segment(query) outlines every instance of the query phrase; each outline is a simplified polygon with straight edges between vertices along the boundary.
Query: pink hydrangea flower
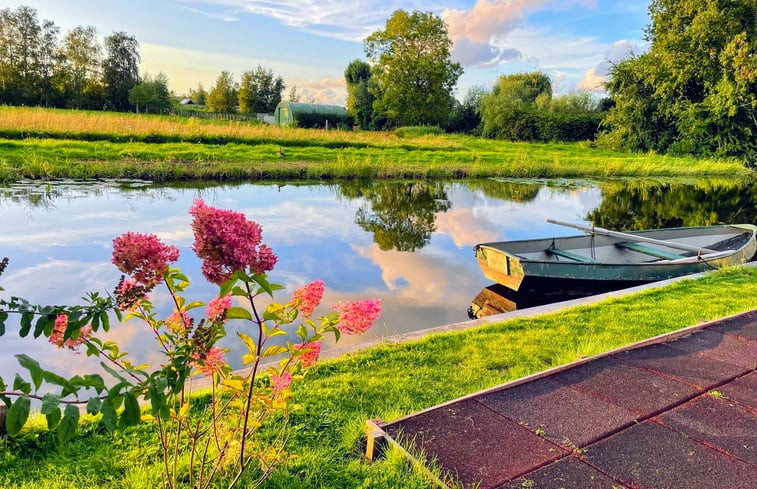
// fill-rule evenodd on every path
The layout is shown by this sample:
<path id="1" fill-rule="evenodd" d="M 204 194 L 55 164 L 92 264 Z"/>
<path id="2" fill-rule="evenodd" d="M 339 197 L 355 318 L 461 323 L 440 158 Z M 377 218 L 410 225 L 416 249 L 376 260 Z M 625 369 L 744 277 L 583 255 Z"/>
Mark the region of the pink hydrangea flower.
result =
<path id="1" fill-rule="evenodd" d="M 231 293 L 229 293 L 224 296 L 215 298 L 210 301 L 206 309 L 206 314 L 208 321 L 213 322 L 220 318 L 222 318 L 225 313 L 231 306 Z"/>
<path id="2" fill-rule="evenodd" d="M 303 352 L 298 358 L 301 364 L 305 367 L 310 367 L 316 363 L 320 354 L 322 344 L 321 340 L 303 344 L 297 344 L 293 346 L 294 350 Z"/>
<path id="3" fill-rule="evenodd" d="M 214 208 L 206 205 L 201 199 L 196 199 L 190 211 L 193 218 L 192 226 L 195 238 L 193 248 L 199 258 L 203 259 L 202 270 L 207 280 L 219 285 L 225 282 L 235 271 L 248 269 L 254 273 L 259 274 L 272 270 L 276 262 L 277 258 L 270 248 L 261 243 L 262 230 L 259 224 L 246 218 L 242 213 Z"/>
<path id="4" fill-rule="evenodd" d="M 316 280 L 294 291 L 291 303 L 299 308 L 300 313 L 307 317 L 311 316 L 315 308 L 320 304 L 324 291 L 324 284 L 323 280 Z"/>
<path id="5" fill-rule="evenodd" d="M 221 369 L 225 364 L 224 354 L 223 350 L 214 346 L 210 348 L 203 358 L 198 354 L 193 355 L 194 360 L 191 364 L 199 371 L 208 376 L 212 375 L 221 371 Z"/>
<path id="6" fill-rule="evenodd" d="M 338 329 L 345 334 L 361 334 L 368 330 L 379 316 L 381 311 L 381 299 L 365 299 L 361 301 L 338 303 L 331 307 L 339 313 L 339 320 Z"/>
<path id="7" fill-rule="evenodd" d="M 291 374 L 288 372 L 284 372 L 281 376 L 274 374 L 272 376 L 272 384 L 274 393 L 279 393 L 288 388 L 291 383 Z"/>
<path id="8" fill-rule="evenodd" d="M 64 335 L 68 325 L 68 318 L 66 314 L 61 314 L 56 317 L 53 330 L 48 340 L 52 344 L 60 348 L 64 347 L 73 350 L 77 349 L 82 344 L 92 335 L 92 328 L 88 326 L 81 328 L 78 336 L 76 339 L 70 338 L 64 341 Z"/>
<path id="9" fill-rule="evenodd" d="M 151 287 L 157 284 L 165 274 L 169 264 L 179 260 L 179 250 L 174 246 L 163 244 L 156 235 L 127 232 L 113 240 L 113 247 L 112 262 L 124 273 L 131 275 L 133 279 L 147 287 Z"/>

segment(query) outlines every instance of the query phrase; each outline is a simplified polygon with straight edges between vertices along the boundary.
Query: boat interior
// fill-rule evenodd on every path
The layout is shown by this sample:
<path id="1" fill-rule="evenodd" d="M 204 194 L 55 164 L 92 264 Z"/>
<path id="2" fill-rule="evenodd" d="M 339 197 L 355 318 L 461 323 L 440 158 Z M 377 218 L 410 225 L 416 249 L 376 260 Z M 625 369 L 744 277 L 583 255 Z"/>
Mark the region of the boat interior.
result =
<path id="1" fill-rule="evenodd" d="M 617 264 L 669 262 L 698 256 L 696 252 L 683 250 L 655 243 L 651 244 L 627 239 L 602 235 L 581 235 L 577 236 L 492 243 L 485 243 L 486 246 L 504 251 L 525 261 L 545 262 L 592 263 Z M 742 228 L 727 226 L 715 226 L 717 227 L 668 229 L 631 233 L 638 236 L 687 245 L 703 249 L 701 255 L 718 256 L 712 252 L 718 252 L 723 255 L 743 247 L 752 238 L 752 232 Z"/>

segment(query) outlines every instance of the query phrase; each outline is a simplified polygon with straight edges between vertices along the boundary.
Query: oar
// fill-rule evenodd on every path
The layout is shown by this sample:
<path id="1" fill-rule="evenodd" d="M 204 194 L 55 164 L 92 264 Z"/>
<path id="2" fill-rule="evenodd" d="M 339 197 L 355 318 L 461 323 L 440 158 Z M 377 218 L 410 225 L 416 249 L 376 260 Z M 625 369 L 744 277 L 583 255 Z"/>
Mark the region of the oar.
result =
<path id="1" fill-rule="evenodd" d="M 629 241 L 641 242 L 663 246 L 670 248 L 693 252 L 698 254 L 703 253 L 718 253 L 718 251 L 671 241 L 655 239 L 632 234 L 609 230 L 604 228 L 594 226 L 588 227 L 571 223 L 551 219 L 547 219 L 547 222 L 559 225 L 574 228 L 589 233 L 625 239 Z"/>

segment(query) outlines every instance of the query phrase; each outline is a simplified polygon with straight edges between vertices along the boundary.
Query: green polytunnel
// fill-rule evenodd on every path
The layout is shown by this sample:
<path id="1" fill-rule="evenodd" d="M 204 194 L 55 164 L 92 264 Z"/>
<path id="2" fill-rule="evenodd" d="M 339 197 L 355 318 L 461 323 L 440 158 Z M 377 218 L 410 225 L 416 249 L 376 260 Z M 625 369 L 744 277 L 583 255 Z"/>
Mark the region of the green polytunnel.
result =
<path id="1" fill-rule="evenodd" d="M 353 126 L 354 122 L 353 118 L 347 114 L 346 110 L 343 106 L 333 105 L 313 104 L 296 102 L 282 101 L 277 106 L 274 113 L 275 124 L 279 126 L 286 127 L 319 128 L 336 128 L 343 125 L 349 128 Z"/>

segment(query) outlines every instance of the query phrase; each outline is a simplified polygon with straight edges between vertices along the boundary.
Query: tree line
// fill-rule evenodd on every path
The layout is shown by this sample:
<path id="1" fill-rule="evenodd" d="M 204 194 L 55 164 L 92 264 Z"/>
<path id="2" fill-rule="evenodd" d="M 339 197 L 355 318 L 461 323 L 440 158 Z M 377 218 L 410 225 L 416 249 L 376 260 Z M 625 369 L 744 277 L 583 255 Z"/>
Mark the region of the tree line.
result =
<path id="1" fill-rule="evenodd" d="M 526 141 L 554 141 L 595 140 L 599 147 L 630 151 L 651 151 L 707 156 L 743 158 L 752 167 L 757 161 L 757 19 L 754 0 L 652 0 L 649 6 L 651 22 L 645 31 L 651 50 L 612 65 L 606 88 L 609 97 L 600 100 L 582 92 L 554 98 L 549 77 L 541 72 L 502 75 L 490 90 L 474 88 L 459 102 L 451 94 L 463 68 L 451 60 L 449 38 L 443 20 L 431 13 L 396 11 L 387 21 L 384 29 L 371 34 L 363 43 L 367 61 L 353 60 L 345 70 L 348 109 L 362 129 L 380 129 L 408 125 L 435 125 L 452 132 L 462 132 L 503 139 Z"/>
<path id="2" fill-rule="evenodd" d="M 518 141 L 560 141 L 593 140 L 598 147 L 630 151 L 651 151 L 708 156 L 736 156 L 754 165 L 757 160 L 757 22 L 753 0 L 651 0 L 649 10 L 651 22 L 645 31 L 650 50 L 612 65 L 606 87 L 608 97 L 603 99 L 584 93 L 554 96 L 549 76 L 539 72 L 502 75 L 489 90 L 474 87 L 459 101 L 453 95 L 463 67 L 451 59 L 451 41 L 443 20 L 431 12 L 397 10 L 387 20 L 385 26 L 364 40 L 366 60 L 356 59 L 346 67 L 347 107 L 356 127 L 366 130 L 390 129 L 402 126 L 437 126 L 443 130 Z M 0 103 L 99 109 L 160 111 L 170 104 L 166 75 L 139 77 L 137 39 L 124 32 L 115 32 L 100 47 L 94 27 L 77 27 L 59 39 L 60 31 L 50 20 L 38 21 L 35 9 L 0 10 Z M 244 73 L 238 83 L 229 71 L 223 71 L 208 92 L 200 85 L 189 93 L 193 101 L 215 112 L 271 113 L 283 98 L 284 81 L 270 70 L 260 66 Z M 299 101 L 296 87 L 290 87 L 289 100 Z"/>

